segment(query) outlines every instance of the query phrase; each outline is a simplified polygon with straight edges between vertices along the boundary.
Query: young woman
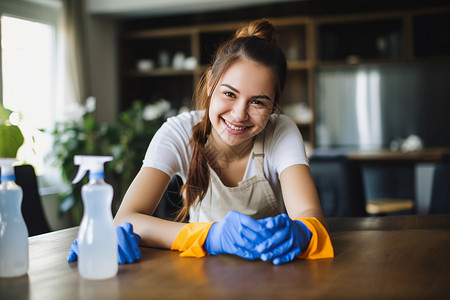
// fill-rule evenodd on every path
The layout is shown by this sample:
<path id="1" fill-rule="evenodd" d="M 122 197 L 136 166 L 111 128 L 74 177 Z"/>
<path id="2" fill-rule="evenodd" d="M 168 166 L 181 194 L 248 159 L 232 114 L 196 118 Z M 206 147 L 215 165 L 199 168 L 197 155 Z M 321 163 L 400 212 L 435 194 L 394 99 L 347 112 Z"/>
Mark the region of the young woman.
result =
<path id="1" fill-rule="evenodd" d="M 119 247 L 123 253 L 125 262 L 132 262 L 139 258 L 135 240 L 136 234 L 142 238 L 139 245 L 179 250 L 182 256 L 202 257 L 208 254 L 228 253 L 251 259 L 269 260 L 276 264 L 286 263 L 298 257 L 311 259 L 333 257 L 333 249 L 328 235 L 319 200 L 310 172 L 301 135 L 295 123 L 285 116 L 276 113 L 286 78 L 286 58 L 277 43 L 274 26 L 266 19 L 255 21 L 237 31 L 234 37 L 219 48 L 212 64 L 203 77 L 194 96 L 197 110 L 168 119 L 151 141 L 140 171 L 129 188 L 115 218 L 116 225 L 127 223 L 126 227 L 118 226 L 128 241 Z M 180 175 L 184 183 L 181 191 L 184 205 L 179 214 L 178 220 L 189 218 L 187 223 L 164 220 L 152 216 L 171 178 L 176 174 Z"/>

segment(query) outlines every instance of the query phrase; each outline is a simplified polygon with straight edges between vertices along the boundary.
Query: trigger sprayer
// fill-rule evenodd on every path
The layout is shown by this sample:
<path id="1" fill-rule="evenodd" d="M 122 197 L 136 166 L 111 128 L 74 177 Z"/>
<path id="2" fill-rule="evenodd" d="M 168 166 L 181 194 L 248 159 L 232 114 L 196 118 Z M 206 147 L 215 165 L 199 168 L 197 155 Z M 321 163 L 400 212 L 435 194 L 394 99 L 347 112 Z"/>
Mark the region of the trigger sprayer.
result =
<path id="1" fill-rule="evenodd" d="M 21 187 L 15 183 L 15 174 L 13 164 L 18 160 L 7 158 L 0 158 L 1 175 L 0 194 L 0 277 L 15 277 L 23 275 L 28 272 L 29 259 L 28 250 L 28 230 L 21 211 L 21 207 L 23 198 L 23 191 Z"/>
<path id="2" fill-rule="evenodd" d="M 79 182 L 89 170 L 89 182 L 81 187 L 81 193 L 84 206 L 84 210 L 78 234 L 78 247 L 79 251 L 78 260 L 78 266 L 80 275 L 84 278 L 89 279 L 105 279 L 110 278 L 116 275 L 118 270 L 118 244 L 116 232 L 112 217 L 111 206 L 113 195 L 113 187 L 104 181 L 104 163 L 112 160 L 112 156 L 85 156 L 79 155 L 74 157 L 74 164 L 80 166 L 73 183 Z"/>
<path id="3" fill-rule="evenodd" d="M 113 157 L 111 156 L 93 156 L 76 155 L 74 158 L 74 164 L 79 166 L 78 172 L 72 182 L 74 184 L 80 181 L 85 175 L 87 171 L 90 171 L 89 175 L 89 179 L 104 179 L 104 163 L 109 162 L 107 161 L 112 161 Z"/>

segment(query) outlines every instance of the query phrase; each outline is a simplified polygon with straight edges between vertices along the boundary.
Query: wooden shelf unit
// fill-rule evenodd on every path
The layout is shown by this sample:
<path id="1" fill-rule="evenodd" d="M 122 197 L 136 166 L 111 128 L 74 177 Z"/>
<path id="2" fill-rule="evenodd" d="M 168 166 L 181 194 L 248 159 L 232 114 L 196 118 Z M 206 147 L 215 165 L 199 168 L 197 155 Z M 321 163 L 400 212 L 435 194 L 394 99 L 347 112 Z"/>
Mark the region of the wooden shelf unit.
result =
<path id="1" fill-rule="evenodd" d="M 288 114 L 299 104 L 311 112 L 308 118 L 295 118 L 306 141 L 314 148 L 315 142 L 315 72 L 317 68 L 328 65 L 341 66 L 352 64 L 378 64 L 407 63 L 417 61 L 450 60 L 450 6 L 442 8 L 370 13 L 356 13 L 340 15 L 277 17 L 269 19 L 277 26 L 279 33 L 279 42 L 285 53 L 288 60 L 288 76 L 281 106 L 282 111 Z M 189 106 L 194 89 L 219 44 L 231 36 L 238 27 L 249 21 L 244 19 L 242 22 L 229 22 L 209 24 L 195 24 L 188 26 L 127 31 L 120 38 L 120 61 L 121 109 L 126 109 L 135 99 L 150 103 L 162 98 L 169 100 L 174 107 Z M 194 57 L 198 65 L 192 69 L 175 69 L 171 66 L 174 55 L 181 52 L 187 57 Z M 154 63 L 154 68 L 146 71 L 138 71 L 136 64 L 140 59 L 151 59 Z M 165 50 L 169 56 L 169 65 L 161 66 L 158 62 L 158 55 Z"/>

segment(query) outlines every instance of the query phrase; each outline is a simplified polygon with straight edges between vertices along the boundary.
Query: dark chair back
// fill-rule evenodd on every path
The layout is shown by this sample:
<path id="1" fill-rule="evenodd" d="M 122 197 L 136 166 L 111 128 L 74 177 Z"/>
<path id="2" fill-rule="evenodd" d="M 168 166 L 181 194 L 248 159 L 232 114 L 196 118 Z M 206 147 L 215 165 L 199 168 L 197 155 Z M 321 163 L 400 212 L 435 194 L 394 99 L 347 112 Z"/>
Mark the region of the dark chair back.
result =
<path id="1" fill-rule="evenodd" d="M 433 182 L 432 187 L 431 200 L 429 214 L 450 214 L 450 155 L 448 155 L 443 157 L 442 161 L 436 164 L 436 167 L 434 171 Z"/>
<path id="2" fill-rule="evenodd" d="M 409 199 L 413 201 L 415 200 L 415 162 L 403 161 L 396 162 L 392 161 L 377 162 L 366 162 L 362 164 L 363 183 L 365 187 L 366 197 L 369 201 L 379 199 Z"/>
<path id="3" fill-rule="evenodd" d="M 315 183 L 325 217 L 357 217 L 366 216 L 365 203 L 365 196 L 361 170 L 359 164 L 353 161 L 347 160 L 344 155 L 329 155 L 323 156 L 315 155 L 310 158 L 310 165 L 311 173 Z"/>
<path id="4" fill-rule="evenodd" d="M 37 180 L 34 168 L 30 165 L 22 165 L 18 166 L 15 166 L 16 183 L 23 188 L 22 214 L 29 232 L 29 236 L 32 236 L 44 233 L 50 232 L 51 230 L 48 224 L 42 205 L 40 196 L 38 190 Z"/>
<path id="5" fill-rule="evenodd" d="M 174 175 L 171 180 L 164 194 L 155 211 L 154 215 L 161 218 L 170 220 L 174 220 L 178 212 L 182 207 L 183 203 L 182 202 L 182 198 L 180 194 L 181 187 L 183 186 L 183 181 L 179 175 Z"/>

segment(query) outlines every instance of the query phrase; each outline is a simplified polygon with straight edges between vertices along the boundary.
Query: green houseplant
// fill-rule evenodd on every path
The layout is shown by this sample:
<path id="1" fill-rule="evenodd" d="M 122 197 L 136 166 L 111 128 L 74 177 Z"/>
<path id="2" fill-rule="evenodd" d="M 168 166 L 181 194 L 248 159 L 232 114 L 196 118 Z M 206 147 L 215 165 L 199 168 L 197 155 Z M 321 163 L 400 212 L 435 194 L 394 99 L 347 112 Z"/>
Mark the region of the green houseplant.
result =
<path id="1" fill-rule="evenodd" d="M 69 115 L 74 117 L 63 122 L 57 123 L 53 132 L 54 142 L 53 153 L 56 163 L 61 171 L 61 175 L 67 187 L 61 195 L 61 204 L 60 209 L 62 213 L 71 213 L 73 221 L 77 223 L 81 220 L 83 209 L 81 194 L 81 186 L 87 182 L 87 176 L 76 185 L 70 184 L 77 171 L 77 167 L 73 163 L 73 155 L 113 155 L 113 161 L 105 164 L 106 181 L 114 186 L 113 212 L 116 211 L 128 187 L 142 165 L 142 161 L 149 143 L 155 133 L 169 115 L 173 114 L 170 104 L 165 100 L 161 100 L 155 103 L 144 106 L 140 101 L 135 101 L 128 110 L 122 112 L 114 122 L 99 124 L 95 119 L 95 98 L 89 97 L 85 105 L 75 105 Z"/>

